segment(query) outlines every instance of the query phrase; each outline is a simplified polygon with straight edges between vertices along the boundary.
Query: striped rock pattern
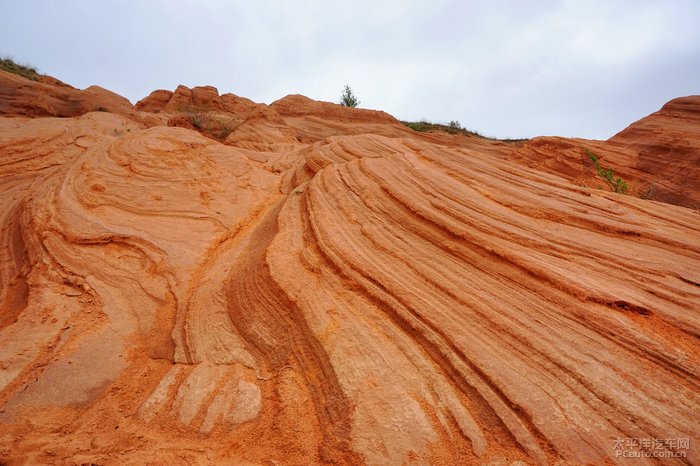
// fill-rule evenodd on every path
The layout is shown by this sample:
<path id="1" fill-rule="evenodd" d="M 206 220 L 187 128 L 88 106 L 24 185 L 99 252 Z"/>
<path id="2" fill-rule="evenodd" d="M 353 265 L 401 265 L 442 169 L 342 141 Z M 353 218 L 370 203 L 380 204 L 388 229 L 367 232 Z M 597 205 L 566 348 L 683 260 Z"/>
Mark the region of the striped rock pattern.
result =
<path id="1" fill-rule="evenodd" d="M 616 453 L 616 439 L 691 439 L 686 456 L 665 462 L 699 463 L 700 413 L 700 215 L 696 209 L 587 187 L 580 147 L 594 147 L 634 182 L 637 167 L 613 162 L 653 150 L 622 141 L 551 140 L 514 145 L 470 136 L 412 132 L 384 113 L 345 109 L 293 95 L 267 108 L 256 103 L 242 125 L 222 142 L 187 129 L 143 123 L 155 96 L 135 116 L 130 112 L 92 112 L 70 118 L 0 118 L 0 460 L 13 464 L 421 464 L 626 464 Z M 697 147 L 676 156 L 696 162 Z"/>

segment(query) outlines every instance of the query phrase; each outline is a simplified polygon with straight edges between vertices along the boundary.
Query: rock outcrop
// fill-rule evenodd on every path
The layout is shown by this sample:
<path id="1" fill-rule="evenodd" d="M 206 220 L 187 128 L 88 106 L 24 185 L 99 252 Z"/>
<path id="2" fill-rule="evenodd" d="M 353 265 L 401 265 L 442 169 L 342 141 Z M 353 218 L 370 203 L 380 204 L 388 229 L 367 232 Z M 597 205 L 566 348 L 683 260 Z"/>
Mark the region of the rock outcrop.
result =
<path id="1" fill-rule="evenodd" d="M 514 156 L 531 166 L 564 176 L 584 186 L 594 187 L 602 185 L 585 150 L 595 154 L 607 168 L 614 168 L 615 172 L 630 184 L 629 193 L 647 199 L 698 209 L 700 204 L 700 96 L 690 96 L 672 100 L 660 110 L 635 123 L 606 141 L 596 141 L 550 137 L 536 138 L 522 145 Z"/>
<path id="2" fill-rule="evenodd" d="M 673 99 L 659 111 L 633 124 L 610 139 L 611 142 L 630 148 L 638 153 L 636 168 L 649 176 L 648 196 L 661 201 L 698 209 L 700 205 L 700 99 L 696 96 Z"/>
<path id="3" fill-rule="evenodd" d="M 109 93 L 33 83 L 0 72 L 0 335 L 0 462 L 11 464 L 604 464 L 625 463 L 617 454 L 620 439 L 690 439 L 690 449 L 674 449 L 686 456 L 664 459 L 670 464 L 698 464 L 700 432 L 700 213 L 689 206 L 698 199 L 699 96 L 676 100 L 606 142 L 546 137 L 515 145 L 466 135 L 413 132 L 383 112 L 344 108 L 294 95 L 265 106 L 206 87 L 155 92 L 134 107 Z M 599 189 L 585 147 L 637 188 L 651 180 L 673 195 L 656 200 Z M 198 105 L 236 123 L 225 137 L 167 125 L 183 105 Z M 103 97 L 107 111 L 88 112 Z"/>
<path id="4" fill-rule="evenodd" d="M 47 116 L 68 117 L 79 116 L 92 111 L 101 111 L 121 114 L 133 118 L 138 118 L 137 113 L 131 103 L 125 98 L 98 86 L 92 86 L 84 90 L 79 90 L 49 77 L 43 77 L 41 82 L 29 80 L 15 74 L 0 70 L 0 115 L 9 116 L 18 116 L 41 117 Z"/>
<path id="5" fill-rule="evenodd" d="M 156 90 L 136 104 L 137 109 L 149 112 L 164 112 L 176 113 L 193 107 L 205 110 L 224 112 L 238 118 L 245 118 L 257 105 L 251 100 L 228 93 L 219 96 L 217 89 L 211 86 L 198 86 L 191 89 L 181 85 L 173 92 L 165 90 Z"/>

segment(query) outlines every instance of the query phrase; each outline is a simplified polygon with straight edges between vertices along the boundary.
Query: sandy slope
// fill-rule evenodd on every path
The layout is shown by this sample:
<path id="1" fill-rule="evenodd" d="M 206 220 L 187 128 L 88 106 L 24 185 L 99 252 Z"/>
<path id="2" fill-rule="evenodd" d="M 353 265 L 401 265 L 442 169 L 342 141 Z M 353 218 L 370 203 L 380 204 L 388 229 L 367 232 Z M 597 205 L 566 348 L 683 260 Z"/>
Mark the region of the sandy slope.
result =
<path id="1" fill-rule="evenodd" d="M 292 95 L 266 106 L 208 88 L 157 91 L 135 107 L 108 93 L 32 83 L 0 72 L 0 134 L 0 459 L 10 464 L 494 464 L 614 464 L 616 438 L 692 438 L 684 463 L 700 462 L 698 413 L 700 409 L 700 215 L 697 211 L 700 151 L 700 96 L 677 100 L 606 142 L 544 138 L 517 145 L 459 135 L 413 132 L 385 113 L 345 108 Z M 228 135 L 176 127 L 190 124 L 177 113 L 188 104 L 202 106 L 233 125 Z M 588 148 L 629 181 L 631 196 L 602 191 L 582 148 Z M 71 118 L 25 116 L 64 114 L 67 92 Z M 645 188 L 653 179 L 659 201 Z"/>

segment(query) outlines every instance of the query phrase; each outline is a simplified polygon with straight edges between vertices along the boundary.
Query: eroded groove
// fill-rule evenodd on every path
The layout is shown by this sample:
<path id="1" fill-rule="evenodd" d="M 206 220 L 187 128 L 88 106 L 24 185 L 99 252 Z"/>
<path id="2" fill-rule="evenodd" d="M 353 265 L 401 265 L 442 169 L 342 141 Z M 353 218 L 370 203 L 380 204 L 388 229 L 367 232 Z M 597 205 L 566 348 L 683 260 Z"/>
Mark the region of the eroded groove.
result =
<path id="1" fill-rule="evenodd" d="M 350 420 L 352 413 L 352 406 L 339 384 L 323 347 L 312 333 L 299 309 L 288 299 L 284 290 L 280 289 L 270 275 L 265 254 L 277 230 L 277 217 L 282 203 L 268 211 L 258 223 L 251 235 L 249 246 L 239 257 L 232 273 L 228 278 L 229 284 L 227 291 L 229 313 L 232 321 L 247 343 L 252 346 L 261 363 L 269 373 L 275 373 L 290 364 L 304 376 L 314 397 L 313 403 L 321 428 L 322 443 L 319 452 L 324 461 L 347 464 L 360 462 L 359 456 L 350 448 Z"/>

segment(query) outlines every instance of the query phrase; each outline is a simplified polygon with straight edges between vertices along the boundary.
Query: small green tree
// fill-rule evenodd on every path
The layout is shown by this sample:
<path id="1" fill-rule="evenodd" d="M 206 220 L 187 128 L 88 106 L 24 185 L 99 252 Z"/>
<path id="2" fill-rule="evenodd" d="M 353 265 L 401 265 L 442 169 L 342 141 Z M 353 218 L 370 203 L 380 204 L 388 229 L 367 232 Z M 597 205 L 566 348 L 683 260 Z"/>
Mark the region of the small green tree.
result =
<path id="1" fill-rule="evenodd" d="M 345 85 L 339 104 L 344 106 L 356 108 L 360 103 L 360 102 L 354 94 L 352 90 L 349 85 Z"/>
<path id="2" fill-rule="evenodd" d="M 460 121 L 453 120 L 449 122 L 448 128 L 448 132 L 453 134 L 456 133 L 461 132 L 463 128 L 462 128 L 460 123 L 458 122 Z"/>

